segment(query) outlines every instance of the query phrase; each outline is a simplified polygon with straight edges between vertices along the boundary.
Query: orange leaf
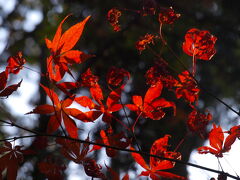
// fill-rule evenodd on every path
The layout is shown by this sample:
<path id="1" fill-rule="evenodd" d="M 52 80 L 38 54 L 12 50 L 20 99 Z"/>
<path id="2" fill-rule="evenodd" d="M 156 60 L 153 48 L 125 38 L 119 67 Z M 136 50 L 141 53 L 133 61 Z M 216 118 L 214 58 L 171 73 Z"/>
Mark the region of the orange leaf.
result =
<path id="1" fill-rule="evenodd" d="M 136 95 L 132 97 L 133 102 L 136 106 L 141 107 L 143 105 L 142 98 L 141 96 L 136 96 Z"/>
<path id="2" fill-rule="evenodd" d="M 72 64 L 77 63 L 77 64 L 82 63 L 89 58 L 95 56 L 93 55 L 89 55 L 84 53 L 84 52 L 76 50 L 70 50 L 66 52 L 61 56 L 64 58 L 61 58 L 67 61 L 64 63 L 68 63 Z"/>
<path id="3" fill-rule="evenodd" d="M 60 41 L 59 46 L 62 47 L 61 52 L 65 52 L 68 51 L 73 48 L 81 36 L 85 25 L 88 20 L 89 20 L 90 16 L 88 16 L 88 17 L 84 19 L 84 20 L 79 23 L 76 24 L 70 28 L 66 31 L 65 32 L 62 36 Z"/>
<path id="4" fill-rule="evenodd" d="M 93 102 L 89 97 L 85 96 L 80 96 L 82 97 L 76 97 L 75 100 L 77 103 L 84 107 L 88 107 L 88 108 L 92 109 L 96 106 L 94 102 L 93 104 Z"/>
<path id="5" fill-rule="evenodd" d="M 163 88 L 162 83 L 158 82 L 160 83 L 158 83 L 155 85 L 149 88 L 147 92 L 146 93 L 145 97 L 144 98 L 144 103 L 150 104 L 152 101 L 161 95 L 162 89 Z"/>
<path id="6" fill-rule="evenodd" d="M 149 166 L 148 166 L 143 158 L 140 154 L 136 153 L 134 153 L 132 152 L 131 154 L 135 161 L 141 166 L 145 169 L 148 170 L 150 170 Z M 132 147 L 130 147 L 130 150 L 136 150 Z"/>
<path id="7" fill-rule="evenodd" d="M 55 52 L 62 46 L 59 46 L 61 37 L 62 35 L 62 25 L 65 21 L 70 15 L 69 15 L 65 17 L 61 22 L 58 27 L 54 37 L 52 41 L 51 47 L 50 50 L 51 48 L 53 52 Z M 48 42 L 46 43 L 47 45 L 48 47 Z"/>

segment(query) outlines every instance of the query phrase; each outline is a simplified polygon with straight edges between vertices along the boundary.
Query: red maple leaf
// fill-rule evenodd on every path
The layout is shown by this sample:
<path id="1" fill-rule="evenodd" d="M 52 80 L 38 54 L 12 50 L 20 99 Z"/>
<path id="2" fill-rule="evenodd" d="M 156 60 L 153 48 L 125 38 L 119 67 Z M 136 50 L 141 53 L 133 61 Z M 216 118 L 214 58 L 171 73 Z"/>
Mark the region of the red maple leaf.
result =
<path id="1" fill-rule="evenodd" d="M 92 88 L 91 94 L 96 102 L 98 102 L 98 104 L 93 102 L 90 98 L 86 96 L 76 97 L 75 100 L 78 103 L 82 106 L 85 107 L 87 107 L 92 110 L 88 113 L 92 112 L 96 114 L 97 113 L 103 114 L 102 120 L 106 123 L 110 124 L 112 120 L 112 113 L 118 111 L 123 107 L 121 106 L 123 105 L 119 104 L 119 101 L 122 89 L 121 88 L 111 91 L 106 101 L 106 105 L 104 105 L 102 101 L 103 97 L 96 95 L 98 94 L 102 95 L 102 91 L 99 85 L 98 86 L 95 90 L 95 86 L 94 88 Z"/>
<path id="2" fill-rule="evenodd" d="M 188 127 L 192 132 L 196 132 L 197 133 L 203 138 L 204 138 L 206 133 L 205 134 L 205 129 L 209 122 L 212 118 L 212 115 L 209 113 L 206 115 L 199 112 L 195 109 L 193 109 L 193 111 L 189 114 L 187 122 Z"/>
<path id="3" fill-rule="evenodd" d="M 237 126 L 233 126 L 230 130 L 225 132 L 226 133 L 230 134 L 226 137 L 224 145 L 225 147 L 225 149 L 230 149 L 232 144 L 236 141 L 237 137 L 239 140 L 240 136 L 240 127 L 239 125 Z"/>
<path id="4" fill-rule="evenodd" d="M 103 94 L 101 89 L 98 83 L 99 79 L 99 77 L 94 75 L 89 67 L 85 72 L 81 74 L 81 78 L 79 81 L 73 82 L 67 82 L 55 83 L 56 87 L 57 87 L 63 92 L 67 95 L 71 97 L 72 96 L 73 96 L 69 91 L 69 90 L 73 90 L 82 87 L 88 87 L 93 97 L 96 101 L 99 100 L 103 100 Z"/>
<path id="5" fill-rule="evenodd" d="M 172 90 L 175 85 L 176 85 L 178 81 L 172 76 L 168 70 L 168 63 L 162 58 L 157 61 L 156 61 L 154 66 L 150 67 L 145 74 L 146 81 L 147 84 L 153 86 L 158 83 L 160 82 L 162 83 L 164 87 L 169 88 L 167 89 Z"/>
<path id="6" fill-rule="evenodd" d="M 130 145 L 130 140 L 125 136 L 123 132 L 116 134 L 113 133 L 112 129 L 110 130 L 105 130 L 107 131 L 101 130 L 100 133 L 101 139 L 98 139 L 97 141 L 98 143 L 121 148 L 125 148 Z M 106 152 L 107 156 L 112 157 L 116 156 L 117 150 L 109 148 L 106 148 Z M 91 151 L 98 150 L 102 148 L 101 146 L 95 145 L 94 145 Z"/>
<path id="7" fill-rule="evenodd" d="M 99 79 L 99 77 L 94 75 L 90 69 L 89 67 L 86 72 L 84 72 L 81 76 L 81 85 L 84 87 L 88 87 L 92 96 L 94 100 L 101 104 L 101 101 L 104 99 L 103 96 L 102 90 L 98 83 Z"/>
<path id="8" fill-rule="evenodd" d="M 185 37 L 185 41 L 182 46 L 183 51 L 188 55 L 193 57 L 193 61 L 192 74 L 195 75 L 196 69 L 196 59 L 209 60 L 213 57 L 216 52 L 216 50 L 214 46 L 217 39 L 217 38 L 209 33 L 209 31 L 196 29 L 197 28 L 192 28 L 186 33 Z"/>
<path id="9" fill-rule="evenodd" d="M 89 122 L 89 120 L 87 119 L 81 119 L 82 116 L 79 116 L 84 113 L 75 108 L 67 108 L 73 103 L 74 99 L 73 98 L 69 98 L 60 101 L 57 94 L 52 90 L 42 85 L 41 85 L 48 96 L 51 100 L 52 101 L 52 105 L 47 104 L 38 106 L 30 112 L 25 114 L 32 114 L 30 113 L 41 114 L 52 114 L 48 123 L 47 132 L 48 133 L 52 133 L 56 131 L 61 125 L 61 124 L 63 120 L 66 129 L 68 133 L 71 137 L 76 138 L 78 137 L 78 132 L 77 134 L 78 129 L 75 122 L 71 117 L 71 116 L 75 118 L 84 122 Z"/>
<path id="10" fill-rule="evenodd" d="M 90 17 L 91 16 L 89 16 L 79 23 L 75 24 L 62 34 L 62 25 L 69 16 L 68 14 L 62 21 L 59 25 L 52 41 L 48 40 L 50 39 L 45 39 L 48 49 L 50 49 L 51 55 L 47 60 L 47 68 L 49 75 L 50 79 L 57 81 L 61 80 L 65 73 L 68 72 L 71 76 L 71 72 L 69 70 L 68 65 L 71 65 L 77 63 L 81 63 L 87 59 L 88 58 L 92 56 L 93 55 L 88 55 L 81 51 L 76 50 L 72 50 L 72 49 L 78 41 L 81 36 L 86 23 Z"/>
<path id="11" fill-rule="evenodd" d="M 12 144 L 9 142 L 5 141 L 3 146 L 0 147 L 0 156 L 1 154 L 0 163 L 0 172 L 1 176 L 0 179 L 2 179 L 2 174 L 5 169 L 7 169 L 7 179 L 12 180 L 16 179 L 17 175 L 17 171 L 19 166 L 23 161 L 24 156 L 23 155 L 24 150 L 21 150 L 22 146 L 18 146 L 12 147 Z"/>
<path id="12" fill-rule="evenodd" d="M 127 104 L 126 106 L 132 111 L 136 111 L 139 116 L 140 112 L 144 118 L 149 118 L 155 120 L 159 120 L 165 116 L 165 112 L 161 109 L 172 107 L 174 110 L 174 114 L 176 108 L 174 103 L 166 100 L 163 98 L 159 98 L 160 94 L 161 96 L 162 88 L 162 83 L 158 82 L 155 86 L 150 87 L 146 93 L 144 100 L 143 100 L 141 96 L 133 96 L 132 99 L 134 104 Z"/>
<path id="13" fill-rule="evenodd" d="M 173 24 L 175 20 L 179 18 L 181 16 L 180 14 L 176 14 L 173 9 L 172 7 L 168 8 L 164 8 L 163 10 L 163 7 L 160 11 L 159 16 L 159 22 L 162 24 Z"/>
<path id="14" fill-rule="evenodd" d="M 179 82 L 175 84 L 176 89 L 175 92 L 176 96 L 178 99 L 182 97 L 186 100 L 192 104 L 193 103 L 197 101 L 198 99 L 199 94 L 200 90 L 197 85 L 196 81 L 191 77 L 188 71 L 183 71 L 182 73 L 178 75 L 179 80 L 180 80 Z"/>
<path id="15" fill-rule="evenodd" d="M 58 138 L 56 141 L 58 144 L 62 145 L 61 149 L 61 153 L 68 159 L 78 164 L 82 164 L 87 175 L 93 178 L 99 178 L 106 179 L 105 175 L 101 172 L 102 167 L 100 166 L 102 165 L 97 164 L 95 160 L 88 157 L 87 156 L 89 152 L 89 144 L 83 144 L 69 140 L 63 139 Z M 88 138 L 84 141 L 89 141 L 89 137 L 86 137 Z"/>
<path id="16" fill-rule="evenodd" d="M 146 49 L 146 47 L 150 44 L 154 44 L 154 40 L 155 36 L 151 34 L 146 34 L 145 36 L 141 37 L 140 38 L 136 43 L 136 45 L 135 45 L 137 50 L 141 53 L 142 51 Z"/>
<path id="17" fill-rule="evenodd" d="M 12 56 L 8 58 L 7 63 L 8 61 L 8 66 L 6 67 L 6 71 L 10 73 L 16 74 L 20 73 L 19 72 L 23 67 L 23 66 L 26 62 L 26 61 L 22 56 L 22 52 L 17 52 L 19 53 L 16 56 Z"/>
<path id="18" fill-rule="evenodd" d="M 8 75 L 9 74 L 7 70 L 6 70 L 0 73 L 0 97 L 6 97 L 6 98 L 19 88 L 22 82 L 22 79 L 19 83 L 11 85 L 6 87 L 7 83 Z"/>
<path id="19" fill-rule="evenodd" d="M 187 178 L 168 172 L 162 171 L 163 170 L 170 169 L 174 167 L 176 163 L 168 160 L 162 160 L 159 158 L 151 157 L 150 160 L 150 165 L 148 165 L 140 154 L 136 153 L 131 153 L 135 161 L 147 171 L 142 171 L 140 175 L 138 176 L 150 176 L 151 179 L 156 180 L 160 180 L 160 177 L 171 179 L 175 179 L 184 180 Z M 176 152 L 172 152 L 167 150 L 168 144 L 168 142 L 170 135 L 166 135 L 162 138 L 160 138 L 153 143 L 150 153 L 153 155 L 174 159 L 181 159 L 181 157 L 180 153 Z M 133 150 L 135 149 L 131 147 L 132 151 Z"/>
<path id="20" fill-rule="evenodd" d="M 60 151 L 63 156 L 72 161 L 73 161 L 78 164 L 82 164 L 84 160 L 89 152 L 89 144 L 84 144 L 77 142 L 61 138 L 57 138 L 56 141 L 56 143 L 61 145 L 62 146 Z M 89 137 L 86 137 L 88 138 L 84 141 L 89 141 Z"/>
<path id="21" fill-rule="evenodd" d="M 185 36 L 185 42 L 184 42 L 182 47 L 184 52 L 190 56 L 194 56 L 198 59 L 206 60 L 210 60 L 216 52 L 216 50 L 214 46 L 217 39 L 216 37 L 211 34 L 210 33 L 209 31 L 196 29 L 197 28 L 193 28 L 189 30 L 188 30 Z"/>
<path id="22" fill-rule="evenodd" d="M 210 153 L 216 156 L 217 157 L 223 157 L 223 153 L 227 152 L 231 149 L 231 145 L 229 145 L 229 141 L 225 141 L 225 144 L 224 141 L 224 134 L 221 127 L 222 126 L 218 126 L 218 127 L 214 124 L 213 123 L 213 128 L 210 132 L 209 134 L 209 138 L 210 146 L 212 147 L 204 146 L 198 148 L 198 152 L 201 154 L 205 154 Z"/>
<path id="23" fill-rule="evenodd" d="M 122 68 L 111 67 L 107 74 L 107 82 L 109 85 L 116 86 L 120 86 L 121 82 L 122 84 L 123 82 L 122 89 L 126 83 L 130 78 L 130 73 L 124 69 Z M 124 81 L 125 79 L 126 81 Z"/>

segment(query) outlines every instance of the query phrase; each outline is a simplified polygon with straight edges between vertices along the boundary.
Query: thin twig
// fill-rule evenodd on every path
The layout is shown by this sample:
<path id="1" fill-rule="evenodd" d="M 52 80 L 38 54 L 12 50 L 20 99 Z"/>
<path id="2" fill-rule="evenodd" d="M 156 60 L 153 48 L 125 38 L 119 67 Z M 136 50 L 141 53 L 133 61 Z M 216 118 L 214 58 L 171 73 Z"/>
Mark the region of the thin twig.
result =
<path id="1" fill-rule="evenodd" d="M 27 138 L 43 136 L 48 137 L 61 138 L 77 142 L 91 145 L 95 145 L 107 148 L 109 148 L 117 150 L 131 153 L 135 153 L 143 155 L 150 157 L 158 158 L 162 160 L 166 160 L 171 161 L 177 163 L 186 165 L 201 169 L 219 174 L 223 174 L 234 179 L 239 180 L 240 180 L 240 178 L 224 172 L 209 168 L 199 165 L 191 163 L 176 159 L 168 158 L 156 155 L 141 151 L 136 151 L 136 150 L 120 148 L 115 146 L 112 146 L 95 142 L 82 140 L 64 136 L 47 134 L 34 134 L 36 135 L 21 136 L 9 138 L 4 139 L 0 140 L 0 142 L 14 140 Z"/>

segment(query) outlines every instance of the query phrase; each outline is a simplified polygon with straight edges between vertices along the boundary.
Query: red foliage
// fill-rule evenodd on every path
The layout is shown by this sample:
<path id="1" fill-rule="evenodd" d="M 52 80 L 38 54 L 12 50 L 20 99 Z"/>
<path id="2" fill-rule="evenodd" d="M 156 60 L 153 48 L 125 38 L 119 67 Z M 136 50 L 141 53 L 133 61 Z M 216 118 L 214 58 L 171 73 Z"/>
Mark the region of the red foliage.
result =
<path id="1" fill-rule="evenodd" d="M 72 26 L 63 33 L 62 28 L 63 24 L 69 16 L 66 16 L 60 23 L 52 40 L 45 39 L 47 47 L 51 53 L 47 60 L 47 74 L 42 76 L 47 76 L 49 87 L 41 85 L 47 95 L 51 99 L 51 104 L 47 104 L 39 105 L 27 114 L 46 114 L 50 115 L 46 133 L 33 131 L 15 124 L 14 122 L 5 122 L 6 124 L 15 126 L 35 134 L 37 138 L 31 146 L 26 150 L 21 150 L 22 146 L 18 146 L 12 147 L 11 143 L 6 140 L 0 148 L 0 172 L 2 176 L 6 172 L 8 180 L 16 179 L 18 167 L 23 161 L 24 156 L 32 152 L 37 153 L 45 149 L 49 145 L 47 137 L 56 138 L 54 148 L 60 152 L 62 156 L 71 161 L 83 166 L 85 173 L 92 178 L 96 178 L 107 179 L 107 176 L 103 173 L 101 165 L 94 159 L 90 156 L 90 152 L 106 147 L 106 154 L 111 158 L 117 155 L 117 149 L 126 150 L 130 145 L 130 150 L 134 150 L 132 142 L 132 137 L 137 141 L 134 132 L 134 128 L 139 117 L 148 118 L 155 120 L 161 120 L 165 115 L 164 108 L 173 108 L 174 116 L 176 113 L 176 106 L 174 102 L 168 101 L 162 97 L 163 87 L 174 92 L 177 99 L 182 98 L 188 102 L 193 109 L 188 118 L 187 123 L 188 128 L 193 132 L 205 138 L 205 129 L 212 117 L 211 113 L 203 114 L 197 111 L 196 108 L 200 90 L 197 81 L 194 79 L 196 59 L 210 60 L 216 52 L 215 45 L 217 38 L 206 31 L 202 31 L 194 28 L 189 30 L 186 34 L 182 48 L 185 53 L 193 57 L 193 73 L 191 74 L 186 70 L 181 73 L 176 75 L 178 78 L 173 75 L 174 69 L 162 58 L 163 54 L 156 54 L 152 48 L 151 51 L 159 59 L 157 63 L 148 70 L 145 75 L 149 86 L 144 97 L 136 95 L 132 96 L 133 104 L 126 104 L 126 107 L 138 115 L 137 119 L 132 127 L 130 123 L 126 126 L 124 121 L 120 120 L 114 116 L 114 113 L 123 109 L 126 117 L 127 115 L 121 101 L 121 96 L 125 86 L 130 78 L 130 73 L 122 68 L 112 67 L 107 74 L 105 86 L 109 88 L 110 92 L 108 97 L 99 84 L 99 77 L 93 74 L 89 67 L 75 82 L 64 82 L 63 78 L 66 72 L 73 77 L 69 67 L 75 64 L 80 64 L 92 56 L 78 50 L 72 50 L 82 35 L 85 25 L 91 16 L 89 16 L 82 21 Z M 165 136 L 154 141 L 150 151 L 150 159 L 148 165 L 141 155 L 142 151 L 130 153 L 134 160 L 145 169 L 139 176 L 148 176 L 152 179 L 159 180 L 162 178 L 184 180 L 187 178 L 165 171 L 174 167 L 176 163 L 172 160 L 181 160 L 181 154 L 175 151 L 168 151 L 170 134 Z M 140 53 L 147 48 L 150 44 L 154 44 L 154 40 L 159 38 L 163 41 L 161 52 L 167 44 L 162 35 L 161 30 L 163 24 L 173 24 L 175 20 L 179 18 L 181 14 L 176 14 L 172 8 L 160 8 L 154 0 L 143 0 L 143 6 L 142 10 L 129 10 L 142 16 L 151 15 L 158 15 L 158 20 L 160 23 L 159 37 L 148 33 L 136 42 L 136 47 Z M 209 134 L 210 146 L 203 146 L 198 148 L 198 152 L 202 154 L 210 153 L 218 157 L 223 157 L 223 154 L 231 149 L 232 144 L 240 137 L 240 126 L 233 126 L 229 131 L 223 132 L 222 128 L 213 124 L 213 128 Z M 19 83 L 7 86 L 8 77 L 12 74 L 18 74 L 26 62 L 20 51 L 16 56 L 8 57 L 6 70 L 0 73 L 0 97 L 7 97 L 20 87 L 22 80 Z M 78 139 L 78 128 L 75 121 L 79 120 L 83 122 L 93 122 L 101 116 L 108 128 L 99 126 L 100 138 L 95 140 L 95 143 L 89 140 L 90 130 L 88 137 L 85 141 Z M 51 158 L 46 158 L 38 164 L 39 171 L 45 175 L 48 179 L 64 179 L 63 172 L 66 167 L 59 161 L 55 161 Z M 107 18 L 109 22 L 113 27 L 115 32 L 120 30 L 119 19 L 122 12 L 115 8 L 108 11 Z M 89 89 L 91 97 L 85 96 L 78 96 L 71 90 L 78 90 L 81 88 L 85 88 Z M 120 180 L 120 176 L 110 167 L 106 166 L 113 180 Z M 63 100 L 60 100 L 58 95 L 52 87 L 56 87 L 67 95 Z M 70 106 L 75 102 L 88 109 L 88 112 L 83 112 L 76 108 Z M 128 180 L 130 177 L 126 173 L 121 180 Z M 8 138 L 15 140 L 20 138 L 33 137 L 33 135 L 14 138 Z M 59 135 L 51 135 L 60 128 Z M 112 123 L 112 118 L 122 125 Z M 111 128 L 115 126 L 120 126 L 116 128 L 116 132 Z M 224 138 L 224 133 L 228 133 L 228 137 Z M 218 178 L 225 179 L 225 174 Z M 128 132 L 131 128 L 131 138 Z M 89 144 L 95 144 L 92 148 Z M 61 133 L 66 136 L 60 136 Z"/>
<path id="2" fill-rule="evenodd" d="M 17 171 L 20 164 L 21 163 L 22 163 L 24 158 L 23 153 L 25 151 L 21 150 L 22 146 L 18 146 L 12 147 L 12 144 L 9 142 L 5 141 L 3 146 L 0 147 L 0 156 L 1 154 L 0 161 L 0 179 L 2 179 L 2 174 L 5 169 L 7 170 L 7 176 L 8 180 L 12 180 L 16 179 L 17 175 Z"/>
<path id="3" fill-rule="evenodd" d="M 199 147 L 198 150 L 199 153 L 202 154 L 210 153 L 216 156 L 217 157 L 223 157 L 223 153 L 228 152 L 231 148 L 231 144 L 227 143 L 229 142 L 227 141 L 226 140 L 224 144 L 224 135 L 221 126 L 218 126 L 218 127 L 214 124 L 213 123 L 213 128 L 210 132 L 209 134 L 209 138 L 210 146 L 212 147 L 205 146 Z"/>
<path id="4" fill-rule="evenodd" d="M 22 82 L 22 79 L 19 83 L 11 85 L 6 87 L 9 73 L 8 74 L 8 70 L 1 72 L 0 75 L 0 97 L 5 97 L 7 98 L 9 96 L 15 91 L 19 88 Z"/>
<path id="5" fill-rule="evenodd" d="M 84 113 L 79 110 L 75 108 L 66 108 L 68 107 L 73 103 L 73 99 L 72 98 L 68 98 L 60 101 L 57 94 L 52 90 L 42 85 L 41 85 L 48 96 L 51 100 L 52 101 L 52 105 L 44 104 L 46 105 L 40 105 L 38 106 L 30 112 L 26 113 L 29 114 L 33 113 L 38 114 L 54 114 L 52 115 L 51 115 L 49 120 L 47 129 L 47 133 L 52 133 L 56 131 L 61 125 L 61 124 L 63 120 L 66 129 L 68 133 L 71 137 L 76 138 L 78 137 L 78 129 L 75 122 L 71 117 L 71 116 L 75 118 L 84 122 L 88 122 L 91 120 L 83 119 L 81 118 Z"/>
<path id="6" fill-rule="evenodd" d="M 98 139 L 97 142 L 103 144 L 110 146 L 118 147 L 121 148 L 125 148 L 129 146 L 130 142 L 130 140 L 125 136 L 123 132 L 122 133 L 114 134 L 112 130 L 108 131 L 101 130 L 100 133 L 101 139 Z M 117 152 L 115 149 L 110 148 L 106 148 L 106 154 L 110 157 L 112 157 L 116 156 Z M 94 145 L 91 151 L 98 150 L 102 148 L 101 146 L 95 145 Z"/>
<path id="7" fill-rule="evenodd" d="M 164 59 L 159 59 L 161 60 L 158 60 L 154 66 L 153 66 L 147 71 L 145 75 L 148 86 L 149 85 L 153 86 L 160 82 L 164 85 L 163 86 L 170 90 L 172 90 L 174 87 L 178 82 L 172 75 L 170 75 L 169 71 L 167 69 L 168 64 L 167 63 Z"/>
<path id="8" fill-rule="evenodd" d="M 212 115 L 209 113 L 206 115 L 199 112 L 195 109 L 193 109 L 193 110 L 189 115 L 187 122 L 188 127 L 191 131 L 199 134 L 200 136 L 200 137 L 204 138 L 206 136 L 205 129 L 209 122 L 212 118 Z"/>
<path id="9" fill-rule="evenodd" d="M 197 28 L 193 28 L 189 30 L 188 30 L 185 36 L 185 42 L 184 42 L 182 47 L 184 52 L 190 56 L 194 56 L 198 59 L 206 60 L 210 60 L 214 55 L 216 52 L 216 50 L 214 46 L 217 39 L 215 36 L 211 35 L 209 31 L 196 29 Z"/>
<path id="10" fill-rule="evenodd" d="M 17 52 L 19 53 L 15 56 L 12 56 L 8 58 L 7 63 L 8 61 L 8 66 L 6 67 L 6 71 L 10 73 L 17 74 L 18 74 L 23 67 L 23 66 L 26 62 L 26 61 L 22 56 L 22 52 Z"/>
<path id="11" fill-rule="evenodd" d="M 152 44 L 154 44 L 154 40 L 155 36 L 151 34 L 147 34 L 143 37 L 139 37 L 141 38 L 136 42 L 136 49 L 139 50 L 140 53 L 144 50 L 146 49 L 147 45 Z"/>
<path id="12" fill-rule="evenodd" d="M 112 68 L 108 71 L 107 78 L 107 82 L 109 85 L 116 86 L 120 86 L 121 83 L 124 83 L 124 85 L 123 86 L 125 85 L 126 81 L 124 82 L 125 78 L 128 80 L 130 79 L 130 73 L 124 69 L 122 68 L 110 67 Z"/>
<path id="13" fill-rule="evenodd" d="M 62 34 L 62 25 L 69 16 L 66 16 L 62 21 L 58 27 L 58 28 L 52 41 L 46 38 L 45 40 L 47 46 L 51 53 L 51 56 L 47 58 L 47 69 L 49 74 L 49 78 L 55 81 L 57 81 L 61 80 L 66 72 L 68 72 L 71 76 L 71 73 L 68 67 L 68 65 L 70 65 L 78 63 L 78 64 L 83 62 L 88 58 L 92 56 L 93 55 L 88 55 L 81 51 L 76 50 L 72 50 L 72 49 L 78 41 L 79 40 L 81 36 L 86 23 L 90 17 L 90 15 L 81 22 L 76 24 L 70 28 Z"/>
<path id="14" fill-rule="evenodd" d="M 121 30 L 119 23 L 119 18 L 121 15 L 121 11 L 115 8 L 113 8 L 109 10 L 107 14 L 107 19 L 112 26 L 113 28 L 113 30 L 117 32 Z"/>
<path id="15" fill-rule="evenodd" d="M 98 86 L 96 90 L 95 88 L 92 92 L 90 88 L 90 90 L 91 94 L 94 99 L 94 100 L 98 102 L 98 104 L 94 103 L 89 97 L 85 96 L 83 96 L 75 98 L 75 101 L 84 107 L 87 107 L 92 110 L 87 113 L 93 113 L 99 115 L 103 114 L 102 120 L 106 123 L 110 124 L 112 120 L 112 113 L 118 111 L 122 108 L 122 105 L 120 104 L 119 103 L 121 92 L 122 91 L 121 88 L 114 90 L 110 93 L 106 101 L 106 105 L 103 104 L 102 100 L 102 96 L 97 95 L 99 94 L 102 95 L 101 93 L 102 91 L 99 85 Z"/>
<path id="16" fill-rule="evenodd" d="M 166 9 L 161 9 L 160 13 L 159 14 L 159 22 L 162 24 L 173 24 L 175 20 L 179 18 L 181 16 L 180 14 L 176 14 L 171 6 L 170 8 Z"/>
<path id="17" fill-rule="evenodd" d="M 59 138 L 55 141 L 62 146 L 61 148 L 61 152 L 63 155 L 63 156 L 72 161 L 73 161 L 78 164 L 82 164 L 87 175 L 93 178 L 99 178 L 106 179 L 105 175 L 101 172 L 102 167 L 100 166 L 102 165 L 97 164 L 95 160 L 88 157 L 87 156 L 89 152 L 89 144 L 83 144 L 69 140 L 61 139 Z M 89 136 L 88 138 L 84 141 L 89 141 Z"/>
<path id="18" fill-rule="evenodd" d="M 136 111 L 136 112 L 139 116 L 140 112 L 141 114 L 144 118 L 149 118 L 154 120 L 158 120 L 162 119 L 165 115 L 165 112 L 161 109 L 172 107 L 174 110 L 174 114 L 175 112 L 175 108 L 176 108 L 174 103 L 166 100 L 163 98 L 159 98 L 159 95 L 160 97 L 162 91 L 162 87 L 163 87 L 161 83 L 159 83 L 154 86 L 150 87 L 146 93 L 144 100 L 143 100 L 141 96 L 133 96 L 132 99 L 134 104 L 127 104 L 126 106 L 132 111 Z"/>
<path id="19" fill-rule="evenodd" d="M 184 180 L 187 178 L 168 172 L 162 171 L 163 170 L 170 169 L 174 167 L 175 163 L 171 161 L 165 160 L 159 159 L 161 158 L 151 157 L 150 159 L 150 163 L 149 167 L 148 165 L 140 154 L 135 153 L 131 153 L 135 161 L 147 171 L 142 171 L 140 175 L 138 176 L 150 176 L 150 178 L 154 180 L 158 180 L 162 179 L 160 177 L 171 179 L 175 179 Z M 153 155 L 156 155 L 162 157 L 174 159 L 181 159 L 181 154 L 177 152 L 168 151 L 167 148 L 169 145 L 168 146 L 168 142 L 170 135 L 166 135 L 162 138 L 160 138 L 153 143 L 150 153 Z M 130 149 L 134 150 L 134 147 Z"/>
<path id="20" fill-rule="evenodd" d="M 176 90 L 175 93 L 177 98 L 181 98 L 182 97 L 187 101 L 192 104 L 193 103 L 197 101 L 198 99 L 199 94 L 200 90 L 197 85 L 196 81 L 190 75 L 188 71 L 185 71 L 178 75 L 178 77 L 180 81 L 174 86 L 176 86 Z"/>

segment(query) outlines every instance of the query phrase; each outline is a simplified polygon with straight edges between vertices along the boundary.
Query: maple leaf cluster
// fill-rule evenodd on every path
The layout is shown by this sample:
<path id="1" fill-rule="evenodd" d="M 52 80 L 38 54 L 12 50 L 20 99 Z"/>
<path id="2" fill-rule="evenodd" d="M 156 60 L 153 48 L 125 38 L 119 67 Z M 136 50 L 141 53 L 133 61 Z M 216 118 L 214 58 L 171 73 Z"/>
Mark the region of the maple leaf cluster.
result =
<path id="1" fill-rule="evenodd" d="M 196 59 L 210 60 L 216 52 L 215 45 L 217 38 L 206 31 L 202 31 L 195 28 L 191 29 L 186 33 L 182 48 L 185 53 L 193 57 L 193 72 L 191 73 L 186 69 L 179 73 L 174 74 L 168 63 L 161 55 L 157 55 L 158 61 L 145 73 L 147 88 L 144 96 L 136 95 L 131 96 L 132 103 L 127 102 L 123 104 L 121 98 L 126 86 L 131 78 L 130 72 L 122 68 L 113 66 L 109 70 L 106 77 L 106 84 L 109 92 L 104 91 L 97 75 L 89 68 L 76 79 L 70 69 L 74 65 L 84 63 L 88 58 L 95 57 L 82 51 L 73 49 L 81 37 L 86 24 L 90 18 L 90 15 L 82 21 L 72 26 L 66 31 L 62 32 L 63 23 L 71 16 L 67 15 L 60 23 L 52 40 L 46 38 L 45 43 L 51 54 L 46 59 L 47 72 L 45 75 L 50 85 L 40 85 L 50 100 L 50 104 L 42 104 L 37 106 L 31 111 L 25 114 L 41 114 L 50 115 L 46 130 L 46 134 L 36 133 L 37 137 L 32 149 L 25 149 L 21 146 L 14 146 L 6 140 L 0 148 L 0 169 L 1 175 L 6 170 L 8 179 L 16 179 L 18 168 L 28 154 L 35 153 L 49 146 L 47 136 L 54 137 L 55 146 L 63 157 L 82 166 L 87 176 L 94 178 L 107 179 L 107 170 L 112 179 L 120 180 L 120 175 L 113 169 L 105 164 L 105 169 L 92 156 L 93 152 L 105 147 L 106 155 L 111 158 L 116 157 L 119 150 L 130 150 L 134 161 L 144 169 L 138 176 L 145 176 L 155 180 L 163 178 L 183 180 L 187 178 L 166 171 L 175 167 L 176 162 L 181 161 L 181 152 L 176 152 L 178 148 L 173 151 L 169 150 L 170 146 L 169 141 L 171 136 L 167 134 L 163 137 L 154 141 L 150 150 L 150 159 L 148 164 L 141 154 L 146 154 L 140 151 L 134 131 L 138 121 L 149 119 L 156 121 L 163 119 L 168 113 L 174 117 L 177 113 L 176 101 L 183 98 L 191 110 L 186 120 L 186 125 L 190 131 L 203 138 L 208 137 L 210 142 L 210 146 L 203 146 L 198 148 L 198 152 L 202 154 L 210 153 L 218 157 L 223 157 L 224 153 L 229 152 L 231 147 L 240 135 L 240 126 L 234 126 L 228 131 L 223 131 L 221 127 L 214 124 L 212 129 L 207 135 L 206 128 L 212 118 L 211 113 L 203 114 L 198 109 L 198 102 L 200 90 L 197 81 L 194 77 L 195 73 Z M 167 44 L 161 31 L 162 25 L 173 24 L 180 16 L 171 8 L 159 8 L 150 0 L 145 0 L 143 9 L 134 11 L 142 16 L 157 15 L 160 26 L 159 35 L 147 34 L 139 39 L 135 45 L 139 53 L 148 48 L 150 44 L 154 45 L 159 38 L 165 47 Z M 18 74 L 26 62 L 20 51 L 16 56 L 9 57 L 5 71 L 0 73 L 0 97 L 7 97 L 20 87 L 22 79 L 19 83 L 7 86 L 8 76 Z M 64 179 L 64 171 L 66 167 L 62 161 L 52 156 L 47 156 L 38 163 L 38 170 L 49 179 Z M 81 124 L 94 123 L 100 120 L 104 125 L 97 133 L 98 137 L 90 141 L 90 132 L 84 141 L 79 139 Z M 123 12 L 113 7 L 107 14 L 107 19 L 116 31 L 120 31 L 119 18 Z M 116 114 L 123 110 L 127 118 L 126 109 L 135 113 L 136 119 L 125 124 Z M 171 100 L 167 100 L 164 96 L 163 90 L 167 90 L 175 95 Z M 81 89 L 89 90 L 89 95 L 81 95 L 74 91 Z M 64 81 L 64 75 L 71 75 L 73 81 Z M 87 109 L 83 112 L 80 108 L 72 107 L 73 103 Z M 115 130 L 112 124 L 118 124 L 122 130 Z M 121 179 L 128 180 L 129 176 L 126 172 Z M 66 97 L 60 98 L 59 91 Z M 139 151 L 135 150 L 134 145 L 138 145 Z M 224 139 L 224 133 L 229 135 Z M 170 112 L 165 110 L 170 108 Z"/>

